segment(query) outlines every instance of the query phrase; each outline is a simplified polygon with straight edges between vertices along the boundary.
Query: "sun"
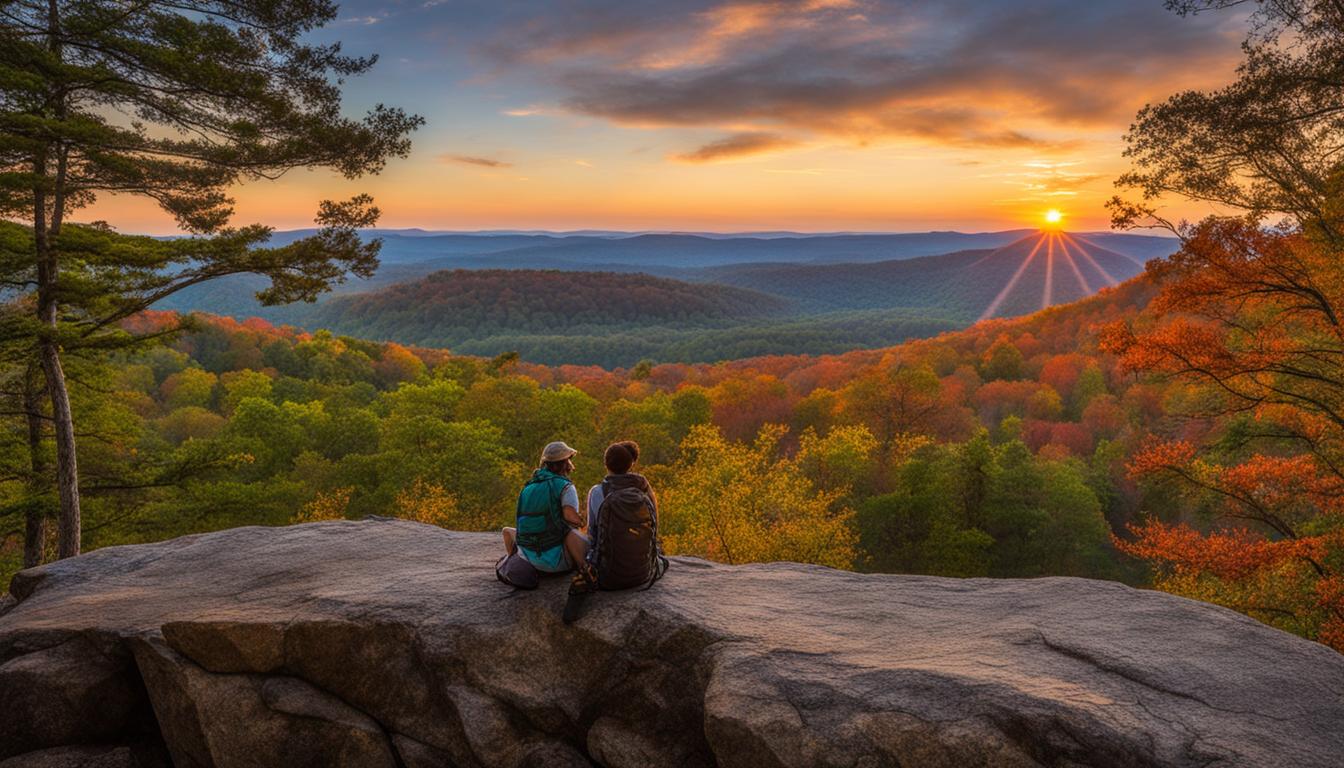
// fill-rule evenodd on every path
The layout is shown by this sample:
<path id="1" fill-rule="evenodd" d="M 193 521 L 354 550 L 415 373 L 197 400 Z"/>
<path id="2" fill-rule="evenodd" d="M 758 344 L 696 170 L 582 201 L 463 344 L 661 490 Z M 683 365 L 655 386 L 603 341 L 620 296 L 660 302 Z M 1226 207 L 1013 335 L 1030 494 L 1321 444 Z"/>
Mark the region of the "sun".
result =
<path id="1" fill-rule="evenodd" d="M 1057 209 L 1049 209 L 1045 215 L 1045 221 L 1050 225 L 1056 225 L 1060 224 L 1063 218 L 1063 214 Z"/>

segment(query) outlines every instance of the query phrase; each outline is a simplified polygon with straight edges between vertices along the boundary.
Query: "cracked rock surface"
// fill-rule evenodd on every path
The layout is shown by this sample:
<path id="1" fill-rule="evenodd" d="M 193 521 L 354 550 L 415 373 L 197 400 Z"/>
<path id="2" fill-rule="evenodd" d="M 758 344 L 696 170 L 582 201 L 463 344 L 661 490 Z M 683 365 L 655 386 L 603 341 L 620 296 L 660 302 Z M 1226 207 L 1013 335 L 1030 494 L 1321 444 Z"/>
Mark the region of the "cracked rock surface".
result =
<path id="1" fill-rule="evenodd" d="M 109 548 L 17 574 L 0 621 L 0 766 L 588 766 L 1344 766 L 1344 656 L 1221 608 L 1118 584 L 1080 579 L 992 580 L 854 574 L 789 563 L 730 567 L 682 557 L 652 590 L 594 595 L 583 618 L 568 628 L 559 622 L 568 579 L 550 579 L 536 592 L 513 592 L 492 577 L 499 539 L 392 520 L 233 529 L 146 545 Z"/>

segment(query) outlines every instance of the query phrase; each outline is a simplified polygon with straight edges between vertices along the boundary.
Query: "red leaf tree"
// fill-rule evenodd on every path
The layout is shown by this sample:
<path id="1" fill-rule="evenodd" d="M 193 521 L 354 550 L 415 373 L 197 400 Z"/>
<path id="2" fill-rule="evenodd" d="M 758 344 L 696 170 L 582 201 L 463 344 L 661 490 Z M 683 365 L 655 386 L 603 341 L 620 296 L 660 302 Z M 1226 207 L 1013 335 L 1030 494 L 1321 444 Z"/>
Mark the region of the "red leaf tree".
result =
<path id="1" fill-rule="evenodd" d="M 1196 506 L 1213 512 L 1214 524 L 1203 534 L 1183 522 L 1151 521 L 1131 529 L 1134 540 L 1116 542 L 1121 549 L 1156 566 L 1158 587 L 1226 605 L 1344 650 L 1344 450 L 1344 274 L 1339 254 L 1321 239 L 1294 232 L 1267 230 L 1248 221 L 1211 219 L 1192 230 L 1181 252 L 1149 268 L 1162 289 L 1137 323 L 1112 325 L 1103 333 L 1103 345 L 1128 368 L 1189 382 L 1188 414 L 1210 424 L 1200 445 L 1186 440 L 1152 440 L 1137 453 L 1128 467 L 1134 476 L 1159 482 L 1173 481 L 1177 492 Z"/>

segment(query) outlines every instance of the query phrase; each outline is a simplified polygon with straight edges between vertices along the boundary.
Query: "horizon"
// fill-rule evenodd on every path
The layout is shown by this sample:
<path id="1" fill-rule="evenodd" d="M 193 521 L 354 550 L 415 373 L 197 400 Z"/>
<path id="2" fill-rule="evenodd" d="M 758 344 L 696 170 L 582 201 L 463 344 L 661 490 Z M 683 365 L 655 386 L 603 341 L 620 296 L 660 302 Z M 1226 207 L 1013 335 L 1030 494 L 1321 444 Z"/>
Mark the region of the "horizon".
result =
<path id="1" fill-rule="evenodd" d="M 714 230 L 640 229 L 628 230 L 591 228 L 561 229 L 494 228 L 490 229 L 432 229 L 419 226 L 374 226 L 359 231 L 380 235 L 419 232 L 428 236 L 449 235 L 488 236 L 492 235 L 581 236 L 613 235 L 622 236 L 662 235 L 679 236 L 712 236 L 724 238 L 750 238 L 773 239 L 793 237 L 864 236 L 892 236 L 933 234 L 986 235 L 1022 232 L 1031 234 L 1049 232 L 1066 232 L 1071 234 L 1092 235 L 1104 234 L 1141 236 L 1177 240 L 1176 235 L 1162 234 L 1165 230 L 1159 226 L 1128 230 L 1104 229 L 1071 229 L 1045 226 L 1039 227 L 1024 226 L 982 230 L 963 229 L 857 230 Z M 275 234 L 316 231 L 316 226 L 273 229 Z M 148 232 L 127 232 L 132 235 L 169 236 Z M 179 232 L 172 235 L 185 235 Z"/>

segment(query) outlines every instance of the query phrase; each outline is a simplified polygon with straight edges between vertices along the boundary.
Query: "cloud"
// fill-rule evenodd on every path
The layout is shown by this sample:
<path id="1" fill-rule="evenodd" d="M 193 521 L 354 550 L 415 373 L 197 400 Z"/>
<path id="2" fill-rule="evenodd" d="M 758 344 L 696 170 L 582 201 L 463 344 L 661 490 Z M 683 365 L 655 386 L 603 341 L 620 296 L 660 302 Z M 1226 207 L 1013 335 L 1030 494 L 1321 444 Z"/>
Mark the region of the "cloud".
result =
<path id="1" fill-rule="evenodd" d="M 481 157 L 462 155 L 445 154 L 439 156 L 440 161 L 492 168 L 507 168 L 512 166 L 512 163 L 496 159 Z"/>
<path id="2" fill-rule="evenodd" d="M 1045 201 L 1055 198 L 1078 197 L 1087 187 L 1106 181 L 1107 176 L 1073 169 L 1082 165 L 1081 161 L 1062 162 L 1038 159 L 1002 170 L 979 174 L 982 179 L 995 180 L 1020 189 L 1022 194 L 1016 201 Z"/>
<path id="3" fill-rule="evenodd" d="M 385 10 L 376 14 L 361 16 L 348 17 L 340 20 L 341 23 L 352 24 L 367 26 L 377 24 L 387 19 L 389 15 Z"/>
<path id="4" fill-rule="evenodd" d="M 580 0 L 557 5 L 565 11 L 534 13 L 486 47 L 497 65 L 527 74 L 558 91 L 554 99 L 563 110 L 628 126 L 718 128 L 745 134 L 811 134 L 858 143 L 904 138 L 957 147 L 1063 149 L 1088 130 L 1122 132 L 1138 108 L 1181 87 L 1208 85 L 1220 70 L 1230 78 L 1240 30 L 1230 14 L 1181 19 L 1155 3 L 1139 5 L 1130 0 L 1041 0 L 1009 4 L 959 0 L 920 4 L 863 0 L 783 0 L 775 2 L 692 0 Z"/>
<path id="5" fill-rule="evenodd" d="M 800 143 L 796 140 L 770 133 L 737 133 L 705 144 L 690 152 L 674 155 L 673 159 L 687 163 L 706 163 L 759 154 L 775 150 L 793 147 Z"/>

